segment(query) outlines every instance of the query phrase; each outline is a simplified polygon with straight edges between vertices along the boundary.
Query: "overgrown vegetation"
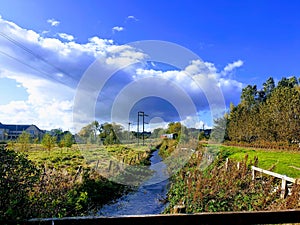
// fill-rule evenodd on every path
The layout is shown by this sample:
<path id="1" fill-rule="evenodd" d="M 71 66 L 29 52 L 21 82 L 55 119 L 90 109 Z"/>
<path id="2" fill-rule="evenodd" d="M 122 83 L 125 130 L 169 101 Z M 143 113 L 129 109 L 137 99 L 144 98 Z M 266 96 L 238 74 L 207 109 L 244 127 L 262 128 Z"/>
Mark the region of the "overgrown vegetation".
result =
<path id="1" fill-rule="evenodd" d="M 2 146 L 0 150 L 0 160 L 1 164 L 0 173 L 0 186 L 1 196 L 7 196 L 0 199 L 0 220 L 18 220 L 36 217 L 60 217 L 71 216 L 90 215 L 100 207 L 125 193 L 131 190 L 131 187 L 119 184 L 104 178 L 96 168 L 102 164 L 101 157 L 109 155 L 121 161 L 125 158 L 135 158 L 129 162 L 133 165 L 146 163 L 150 152 L 146 147 L 137 149 L 124 146 L 110 146 L 105 148 L 98 145 L 81 145 L 80 148 L 76 144 L 70 148 L 64 147 L 52 147 L 50 152 L 42 150 L 42 145 L 36 144 L 30 144 L 26 154 L 14 151 L 12 148 L 22 150 L 20 143 L 14 143 L 9 149 Z"/>
<path id="2" fill-rule="evenodd" d="M 280 189 L 275 189 L 278 185 L 278 180 L 270 177 L 266 177 L 262 180 L 252 180 L 252 174 L 250 166 L 258 163 L 257 158 L 249 161 L 247 156 L 240 162 L 238 167 L 236 161 L 230 160 L 225 165 L 225 158 L 232 153 L 223 150 L 219 153 L 218 158 L 208 167 L 202 167 L 203 163 L 208 160 L 204 148 L 194 154 L 188 164 L 175 175 L 173 177 L 172 184 L 168 194 L 168 198 L 169 204 L 164 213 L 173 213 L 176 205 L 184 205 L 184 209 L 186 213 L 204 212 L 231 211 L 238 211 L 245 210 L 249 211 L 258 210 L 274 210 L 292 208 L 299 208 L 300 204 L 299 193 L 300 189 L 300 185 L 294 185 L 291 196 L 289 196 L 285 199 L 280 199 Z"/>
<path id="3" fill-rule="evenodd" d="M 8 219 L 20 219 L 25 217 L 28 215 L 27 211 L 30 205 L 30 194 L 38 180 L 39 180 L 40 172 L 34 165 L 31 161 L 26 158 L 23 154 L 10 150 L 5 149 L 4 146 L 0 146 L 0 160 L 1 164 L 0 171 L 0 221 Z"/>

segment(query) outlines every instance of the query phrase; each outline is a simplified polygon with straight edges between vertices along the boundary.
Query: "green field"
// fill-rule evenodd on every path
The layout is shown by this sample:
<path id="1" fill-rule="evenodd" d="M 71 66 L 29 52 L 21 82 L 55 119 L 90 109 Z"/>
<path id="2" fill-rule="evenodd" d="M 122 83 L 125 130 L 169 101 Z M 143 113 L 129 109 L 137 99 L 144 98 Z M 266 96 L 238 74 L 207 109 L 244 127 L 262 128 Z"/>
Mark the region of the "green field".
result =
<path id="1" fill-rule="evenodd" d="M 28 157 L 28 158 L 38 165 L 41 166 L 45 165 L 48 168 L 54 168 L 58 170 L 66 170 L 69 172 L 74 173 L 81 166 L 84 168 L 90 167 L 91 168 L 105 166 L 110 160 L 121 161 L 127 164 L 138 164 L 143 162 L 148 156 L 150 151 L 148 146 L 124 145 L 105 146 L 82 144 L 74 145 L 70 148 L 61 148 L 57 147 L 53 148 L 50 152 L 44 149 L 39 145 L 32 145 L 30 149 L 25 153 Z"/>
<path id="2" fill-rule="evenodd" d="M 229 154 L 229 158 L 236 159 L 234 160 L 240 161 L 245 158 L 245 155 L 248 155 L 249 159 L 253 161 L 254 157 L 258 157 L 258 167 L 268 170 L 274 166 L 275 166 L 272 171 L 277 173 L 286 175 L 293 178 L 300 178 L 300 152 L 285 151 L 261 149 L 245 148 L 241 147 L 225 146 L 217 146 L 221 151 L 226 151 L 227 154 Z M 215 145 L 213 148 L 218 148 Z"/>

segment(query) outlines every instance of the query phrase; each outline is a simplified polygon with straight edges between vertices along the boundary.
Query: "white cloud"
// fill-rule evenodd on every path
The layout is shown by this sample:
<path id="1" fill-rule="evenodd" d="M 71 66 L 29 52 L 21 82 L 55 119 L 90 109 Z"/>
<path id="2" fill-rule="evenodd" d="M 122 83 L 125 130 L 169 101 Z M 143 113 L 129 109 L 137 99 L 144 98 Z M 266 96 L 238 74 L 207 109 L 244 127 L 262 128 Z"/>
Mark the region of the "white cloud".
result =
<path id="1" fill-rule="evenodd" d="M 74 36 L 64 33 L 57 33 L 59 34 L 57 35 L 63 39 L 67 40 L 68 41 L 73 41 L 74 40 Z"/>
<path id="2" fill-rule="evenodd" d="M 57 20 L 53 19 L 48 19 L 47 22 L 48 23 L 52 26 L 54 26 L 54 27 L 59 25 L 61 23 Z"/>
<path id="3" fill-rule="evenodd" d="M 0 54 L 1 67 L 0 76 L 16 80 L 28 92 L 28 98 L 23 101 L 14 101 L 4 105 L 0 105 L 0 117 L 2 123 L 34 123 L 42 129 L 51 129 L 57 127 L 72 130 L 73 124 L 72 120 L 73 116 L 72 110 L 74 97 L 78 83 L 87 69 L 97 58 L 113 71 L 113 69 L 127 66 L 137 62 L 143 62 L 148 58 L 146 54 L 128 45 L 117 46 L 112 40 L 92 37 L 85 44 L 76 43 L 73 36 L 63 33 L 58 34 L 61 39 L 48 37 L 44 37 L 35 31 L 24 29 L 13 23 L 0 18 L 0 30 L 10 38 L 0 38 L 0 48 L 6 55 Z M 230 101 L 241 90 L 241 83 L 222 74 L 212 63 L 195 60 L 182 70 L 169 70 L 165 71 L 144 69 L 143 65 L 138 68 L 131 68 L 130 73 L 124 76 L 133 82 L 143 78 L 157 77 L 157 90 L 165 91 L 162 80 L 168 85 L 169 89 L 184 90 L 196 101 L 200 109 L 207 107 L 207 103 L 200 98 L 204 97 L 198 93 L 202 91 L 214 96 L 215 88 L 222 88 L 225 97 Z M 240 60 L 226 66 L 223 71 L 230 72 L 244 63 Z M 151 85 L 143 85 L 135 91 L 140 94 L 148 89 L 154 89 Z M 108 96 L 113 92 L 119 93 L 119 85 L 110 87 Z M 95 77 L 95 83 L 99 82 L 102 74 L 97 73 Z M 84 103 L 90 101 L 89 95 L 85 95 Z M 179 98 L 179 104 L 185 106 L 186 102 Z M 200 122 L 194 124 L 200 126 Z M 55 20 L 49 22 L 51 25 Z"/>
<path id="4" fill-rule="evenodd" d="M 115 31 L 119 32 L 124 30 L 124 27 L 118 26 L 116 26 L 111 29 L 114 31 Z"/>
<path id="5" fill-rule="evenodd" d="M 138 21 L 138 20 L 135 16 L 131 15 L 130 14 L 127 18 L 127 20 L 131 20 Z"/>
<path id="6" fill-rule="evenodd" d="M 143 53 L 134 50 L 131 46 L 118 46 L 114 44 L 112 40 L 104 39 L 97 37 L 91 37 L 87 43 L 80 44 L 73 41 L 69 42 L 72 38 L 62 33 L 59 36 L 70 40 L 65 42 L 56 38 L 44 37 L 40 34 L 34 31 L 25 29 L 20 27 L 14 23 L 0 18 L 0 31 L 10 38 L 0 38 L 0 49 L 6 54 L 0 54 L 1 67 L 0 76 L 16 80 L 21 86 L 25 88 L 28 94 L 28 99 L 21 101 L 15 101 L 5 105 L 0 105 L 0 114 L 1 122 L 6 123 L 34 123 L 42 129 L 51 129 L 58 126 L 64 129 L 68 129 L 73 126 L 72 119 L 73 116 L 72 109 L 73 100 L 77 85 L 85 71 L 94 60 L 100 56 L 107 60 L 106 63 L 110 66 L 119 66 L 125 63 L 133 63 L 144 57 Z"/>
<path id="7" fill-rule="evenodd" d="M 74 94 L 74 90 L 62 84 L 52 82 L 52 81 L 37 78 L 28 74 L 15 74 L 8 71 L 2 71 L 1 76 L 16 80 L 19 83 L 25 88 L 28 94 L 28 99 L 23 101 L 13 101 L 5 105 L 0 105 L 0 117 L 3 121 L 1 122 L 14 123 L 22 123 L 35 124 L 42 129 L 51 129 L 57 127 L 68 129 L 72 127 L 72 118 L 71 114 L 72 108 L 72 99 Z"/>
<path id="8" fill-rule="evenodd" d="M 204 122 L 201 120 L 199 120 L 199 117 L 195 117 L 189 116 L 187 117 L 183 120 L 180 122 L 184 125 L 189 128 L 191 128 L 202 129 L 204 125 L 205 128 L 208 128 L 205 126 L 205 122 Z"/>
<path id="9" fill-rule="evenodd" d="M 232 71 L 236 68 L 238 68 L 242 66 L 243 65 L 243 61 L 241 60 L 237 60 L 239 61 L 236 61 L 232 63 L 227 64 L 224 68 L 223 71 L 226 73 L 228 73 Z"/>

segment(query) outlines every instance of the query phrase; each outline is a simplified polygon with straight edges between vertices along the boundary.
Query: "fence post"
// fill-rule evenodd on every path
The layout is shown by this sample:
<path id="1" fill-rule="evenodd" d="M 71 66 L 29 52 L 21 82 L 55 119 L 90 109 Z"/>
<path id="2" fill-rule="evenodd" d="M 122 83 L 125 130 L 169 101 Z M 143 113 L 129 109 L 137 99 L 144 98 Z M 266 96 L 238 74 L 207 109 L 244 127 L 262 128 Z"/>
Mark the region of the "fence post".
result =
<path id="1" fill-rule="evenodd" d="M 112 161 L 110 159 L 109 164 L 108 172 L 109 171 L 110 173 L 112 165 Z"/>
<path id="2" fill-rule="evenodd" d="M 252 170 L 252 180 L 255 180 L 255 171 L 253 167 Z"/>
<path id="3" fill-rule="evenodd" d="M 226 172 L 227 171 L 228 165 L 228 158 L 226 158 L 225 167 Z"/>
<path id="4" fill-rule="evenodd" d="M 286 175 L 284 175 L 282 179 L 281 188 L 281 193 L 280 198 L 283 198 L 281 199 L 285 198 L 287 186 L 286 181 Z"/>

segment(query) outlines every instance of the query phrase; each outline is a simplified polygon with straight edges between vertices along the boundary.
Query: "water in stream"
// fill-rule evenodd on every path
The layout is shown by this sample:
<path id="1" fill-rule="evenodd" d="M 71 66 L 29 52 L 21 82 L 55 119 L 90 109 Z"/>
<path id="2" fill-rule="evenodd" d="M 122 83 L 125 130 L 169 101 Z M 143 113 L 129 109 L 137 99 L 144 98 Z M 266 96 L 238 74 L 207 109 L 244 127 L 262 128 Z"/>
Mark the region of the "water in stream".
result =
<path id="1" fill-rule="evenodd" d="M 154 171 L 153 176 L 138 188 L 136 192 L 130 193 L 120 198 L 113 203 L 105 206 L 101 208 L 98 214 L 102 216 L 132 215 L 153 214 L 158 214 L 162 212 L 167 205 L 162 200 L 166 198 L 167 193 L 169 184 L 168 176 L 166 172 L 166 166 L 163 162 L 157 151 L 155 151 L 150 159 L 151 162 L 150 169 Z"/>

